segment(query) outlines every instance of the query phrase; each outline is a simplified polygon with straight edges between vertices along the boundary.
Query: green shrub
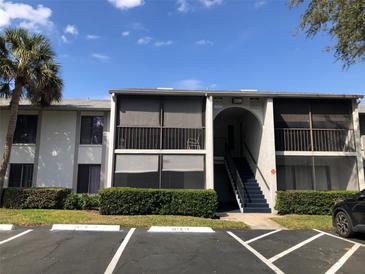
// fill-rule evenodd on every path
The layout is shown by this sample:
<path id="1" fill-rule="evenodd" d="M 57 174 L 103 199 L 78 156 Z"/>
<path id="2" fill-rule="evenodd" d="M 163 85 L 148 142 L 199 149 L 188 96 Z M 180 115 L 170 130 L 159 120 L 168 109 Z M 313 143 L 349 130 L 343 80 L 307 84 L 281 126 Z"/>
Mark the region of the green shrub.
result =
<path id="1" fill-rule="evenodd" d="M 81 208 L 81 202 L 80 195 L 76 194 L 77 193 L 71 192 L 67 197 L 64 204 L 64 209 L 71 210 L 80 210 Z"/>
<path id="2" fill-rule="evenodd" d="M 28 208 L 51 209 L 61 209 L 64 207 L 64 203 L 67 196 L 71 193 L 71 189 L 59 188 L 15 188 L 11 187 L 9 188 L 5 188 L 3 192 L 3 206 L 6 208 L 15 208 L 19 209 Z"/>
<path id="3" fill-rule="evenodd" d="M 321 215 L 331 215 L 333 206 L 336 199 L 344 197 L 350 197 L 357 193 L 356 191 L 278 191 L 277 193 L 275 209 L 277 210 L 279 214 L 298 214 Z"/>
<path id="4" fill-rule="evenodd" d="M 110 188 L 104 189 L 99 192 L 100 196 L 100 213 L 104 215 L 144 215 L 148 214 L 165 215 L 185 215 L 203 217 L 213 217 L 217 207 L 217 196 L 214 190 L 160 189 L 127 188 L 121 187 Z"/>
<path id="5" fill-rule="evenodd" d="M 85 210 L 89 210 L 98 209 L 99 207 L 99 195 L 97 194 L 82 194 L 80 198 L 80 203 L 81 209 Z"/>
<path id="6" fill-rule="evenodd" d="M 82 194 L 72 193 L 67 196 L 64 206 L 64 209 L 73 210 L 78 210 L 82 209 L 83 210 L 87 210 L 98 209 L 99 207 L 99 195 L 95 194 L 85 194 L 87 193 Z"/>

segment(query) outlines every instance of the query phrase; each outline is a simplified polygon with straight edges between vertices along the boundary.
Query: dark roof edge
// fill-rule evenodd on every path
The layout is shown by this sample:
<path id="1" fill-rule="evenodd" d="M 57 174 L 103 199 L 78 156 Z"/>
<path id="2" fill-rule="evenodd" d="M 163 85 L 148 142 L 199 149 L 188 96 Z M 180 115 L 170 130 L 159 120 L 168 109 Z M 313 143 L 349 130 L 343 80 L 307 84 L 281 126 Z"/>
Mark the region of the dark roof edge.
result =
<path id="1" fill-rule="evenodd" d="M 150 89 L 128 88 L 124 88 L 122 89 L 113 89 L 109 90 L 109 93 L 122 94 L 130 94 L 153 95 L 179 95 L 202 96 L 210 95 L 217 96 L 238 96 L 236 97 L 245 96 L 249 97 L 288 98 L 319 98 L 356 99 L 360 99 L 364 97 L 363 95 L 349 94 L 324 93 L 304 92 L 281 92 L 261 91 L 241 90 L 243 91 L 234 90 L 236 91 L 226 90 L 193 90 L 171 89 Z"/>

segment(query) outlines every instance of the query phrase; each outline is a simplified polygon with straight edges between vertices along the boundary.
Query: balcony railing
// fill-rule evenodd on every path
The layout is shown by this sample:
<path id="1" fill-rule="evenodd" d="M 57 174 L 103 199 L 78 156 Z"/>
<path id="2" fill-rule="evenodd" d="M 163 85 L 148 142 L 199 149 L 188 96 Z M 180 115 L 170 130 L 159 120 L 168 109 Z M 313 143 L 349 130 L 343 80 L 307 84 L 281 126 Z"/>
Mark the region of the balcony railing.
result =
<path id="1" fill-rule="evenodd" d="M 205 148 L 205 128 L 189 128 L 145 127 L 117 127 L 117 148 L 120 149 L 187 149 L 196 150 Z"/>
<path id="2" fill-rule="evenodd" d="M 356 150 L 355 148 L 354 133 L 352 129 L 319 129 L 297 128 L 275 128 L 275 133 L 276 151 L 331 151 L 352 152 Z"/>

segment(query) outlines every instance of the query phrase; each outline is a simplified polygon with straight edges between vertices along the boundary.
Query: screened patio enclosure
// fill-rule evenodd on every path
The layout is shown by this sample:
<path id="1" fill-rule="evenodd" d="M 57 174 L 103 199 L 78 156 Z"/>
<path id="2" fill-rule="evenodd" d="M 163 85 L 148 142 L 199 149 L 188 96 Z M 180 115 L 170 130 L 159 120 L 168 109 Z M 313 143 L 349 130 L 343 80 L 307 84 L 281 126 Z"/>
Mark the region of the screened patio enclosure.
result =
<path id="1" fill-rule="evenodd" d="M 156 188 L 205 188 L 205 98 L 198 96 L 187 97 L 155 96 L 118 96 L 116 135 L 116 151 L 120 151 L 115 156 L 114 186 L 122 186 Z"/>
<path id="2" fill-rule="evenodd" d="M 281 151 L 329 151 L 352 152 L 356 151 L 352 115 L 351 100 L 309 100 L 287 99 L 279 99 L 275 101 L 275 132 L 276 150 Z"/>

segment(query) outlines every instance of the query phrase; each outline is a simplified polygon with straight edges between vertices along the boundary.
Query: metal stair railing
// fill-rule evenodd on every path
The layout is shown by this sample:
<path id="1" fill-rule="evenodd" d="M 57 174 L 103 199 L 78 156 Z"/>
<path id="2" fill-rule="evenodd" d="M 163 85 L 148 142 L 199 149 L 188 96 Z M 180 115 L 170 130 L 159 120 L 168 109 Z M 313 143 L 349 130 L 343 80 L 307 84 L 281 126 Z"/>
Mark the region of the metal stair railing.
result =
<path id="1" fill-rule="evenodd" d="M 251 152 L 247 144 L 244 141 L 244 148 L 249 156 L 249 159 L 257 170 L 265 185 L 268 190 L 269 191 L 270 191 L 270 187 L 266 179 L 258 165 L 258 164 Z"/>
<path id="2" fill-rule="evenodd" d="M 245 188 L 239 173 L 231 155 L 229 149 L 226 149 L 226 153 L 224 159 L 225 166 L 232 186 L 234 192 L 236 197 L 237 202 L 242 213 L 244 212 L 245 192 Z"/>

